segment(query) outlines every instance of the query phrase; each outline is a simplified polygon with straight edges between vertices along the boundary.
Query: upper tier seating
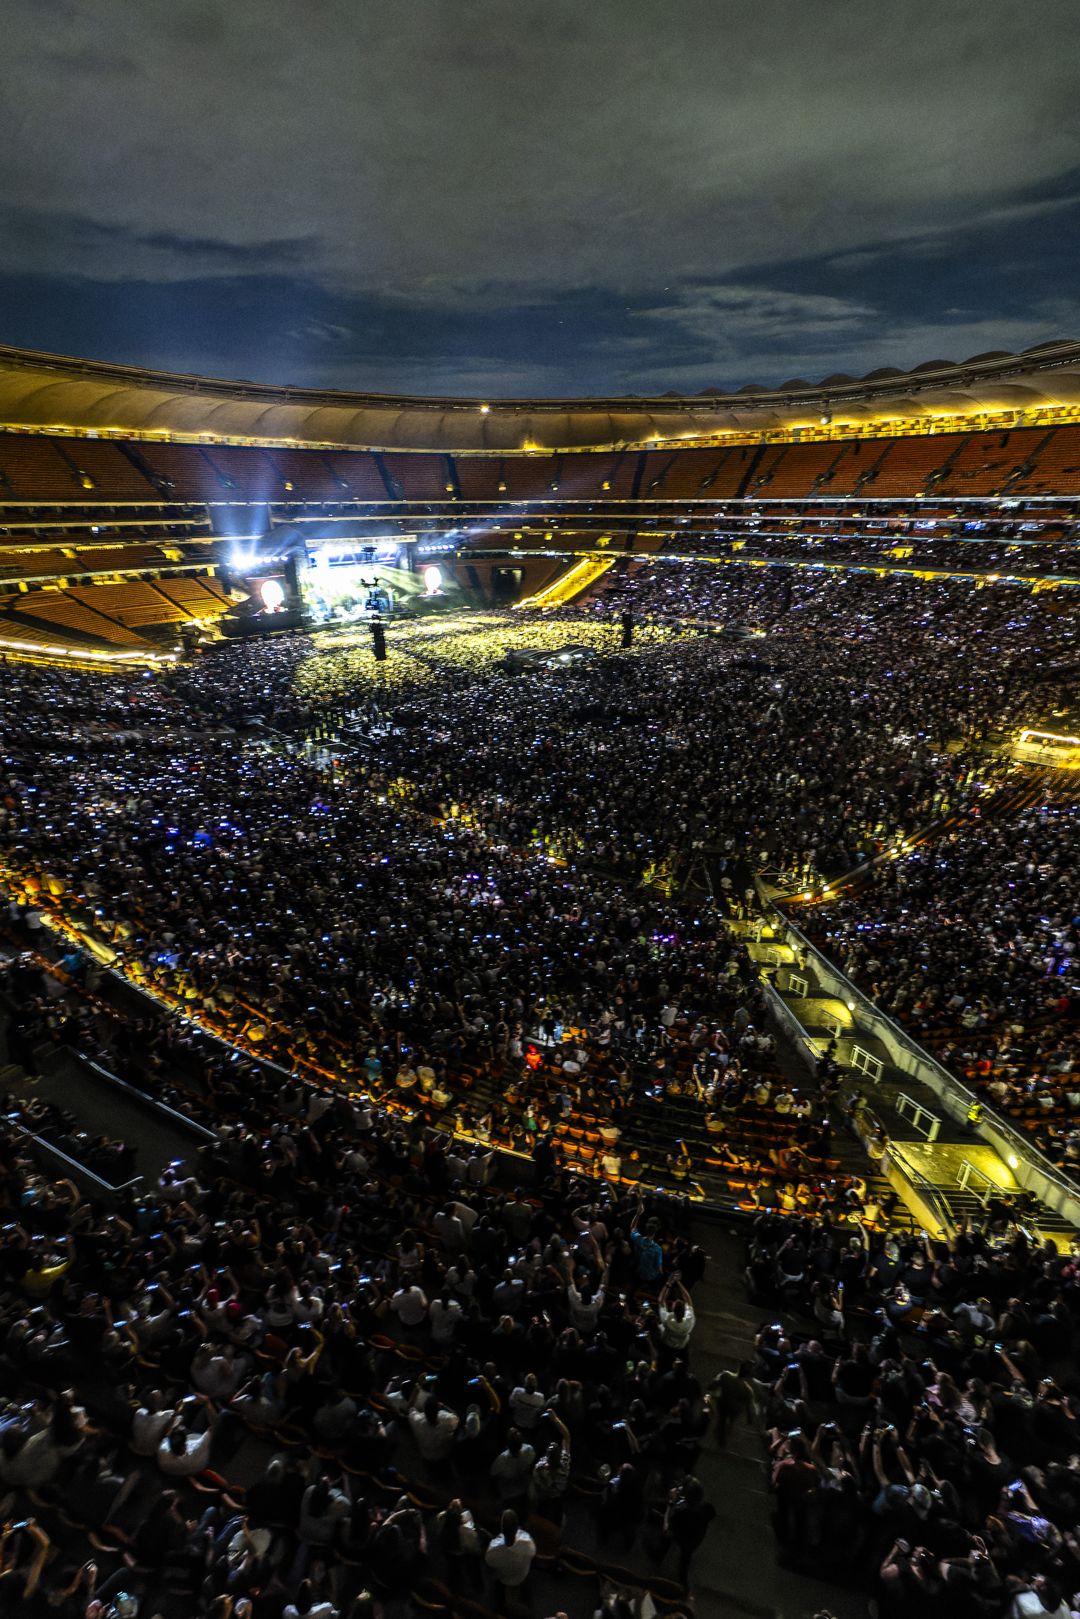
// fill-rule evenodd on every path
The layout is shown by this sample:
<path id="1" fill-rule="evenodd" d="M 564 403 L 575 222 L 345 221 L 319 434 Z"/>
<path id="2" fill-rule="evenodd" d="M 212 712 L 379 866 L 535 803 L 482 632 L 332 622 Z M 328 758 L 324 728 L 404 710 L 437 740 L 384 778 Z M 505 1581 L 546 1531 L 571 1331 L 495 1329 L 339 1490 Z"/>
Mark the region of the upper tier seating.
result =
<path id="1" fill-rule="evenodd" d="M 389 501 L 391 497 L 374 456 L 365 452 L 329 452 L 324 459 L 334 477 L 341 480 L 345 487 L 336 498 L 380 502 Z"/>
<path id="2" fill-rule="evenodd" d="M 497 501 L 504 497 L 509 499 L 502 459 L 494 457 L 457 457 L 455 463 L 461 498 L 468 501 Z"/>
<path id="3" fill-rule="evenodd" d="M 781 451 L 766 468 L 764 460 L 752 483 L 749 494 L 769 499 L 833 493 L 833 484 L 829 474 L 848 446 L 834 442 L 824 443 L 779 447 Z"/>
<path id="4" fill-rule="evenodd" d="M 284 499 L 340 501 L 346 492 L 342 487 L 342 478 L 333 473 L 325 457 L 316 451 L 274 450 L 267 453 L 267 459 L 271 462 L 279 480 L 278 487 L 281 492 L 275 498 Z"/>
<path id="5" fill-rule="evenodd" d="M 453 481 L 450 475 L 446 457 L 435 455 L 390 454 L 383 458 L 391 482 L 400 487 L 406 499 L 417 500 L 445 501 L 453 498 Z"/>
<path id="6" fill-rule="evenodd" d="M 229 492 L 223 480 L 206 461 L 197 445 L 159 444 L 141 446 L 143 456 L 152 470 L 168 488 L 168 498 L 183 500 L 220 500 L 228 498 Z"/>
<path id="7" fill-rule="evenodd" d="M 0 502 L 22 500 L 70 502 L 85 500 L 87 494 L 74 469 L 59 452 L 59 441 L 42 436 L 21 434 L 0 434 Z"/>
<path id="8" fill-rule="evenodd" d="M 1044 440 L 1031 469 L 1011 484 L 1010 493 L 1023 494 L 1037 494 L 1054 493 L 1073 494 L 1080 493 L 1080 427 L 1057 428 L 1047 442 L 1045 435 L 1032 435 Z"/>
<path id="9" fill-rule="evenodd" d="M 269 449 L 254 446 L 132 443 L 130 456 L 119 442 L 0 432 L 0 502 L 113 503 L 171 500 L 196 502 L 415 501 L 521 501 L 791 499 L 861 495 L 871 498 L 952 497 L 1080 492 L 1080 425 L 975 433 L 944 433 L 896 438 L 641 451 L 470 455 Z"/>
<path id="10" fill-rule="evenodd" d="M 933 480 L 932 489 L 935 494 L 950 494 L 969 497 L 994 493 L 1001 488 L 1015 468 L 1023 463 L 1040 436 L 1021 433 L 1004 433 L 999 435 L 972 434 L 962 446 L 942 476 Z"/>
<path id="11" fill-rule="evenodd" d="M 156 502 L 161 498 L 151 482 L 126 455 L 119 444 L 85 439 L 72 439 L 63 441 L 63 453 L 79 472 L 92 480 L 93 489 L 87 492 L 125 501 Z M 78 479 L 80 493 L 86 488 L 84 478 Z"/>
<path id="12" fill-rule="evenodd" d="M 648 455 L 639 493 L 643 499 L 723 499 L 735 496 L 752 463 L 756 446 L 737 446 L 724 450 L 699 450 L 652 452 Z"/>

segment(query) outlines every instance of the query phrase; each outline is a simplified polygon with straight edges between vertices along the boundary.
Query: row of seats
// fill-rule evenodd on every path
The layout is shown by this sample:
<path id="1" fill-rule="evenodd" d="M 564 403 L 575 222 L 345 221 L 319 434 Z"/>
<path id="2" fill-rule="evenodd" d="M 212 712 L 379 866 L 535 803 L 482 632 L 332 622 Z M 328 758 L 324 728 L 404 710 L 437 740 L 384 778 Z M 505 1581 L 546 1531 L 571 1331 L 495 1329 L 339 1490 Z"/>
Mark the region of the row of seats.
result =
<path id="1" fill-rule="evenodd" d="M 19 619 L 0 609 L 0 638 L 25 642 L 55 640 L 64 645 L 87 645 L 87 639 L 116 646 L 143 647 L 146 643 L 137 631 L 220 615 L 229 609 L 231 602 L 226 589 L 213 578 L 178 577 L 160 579 L 153 583 L 134 580 L 110 585 L 72 586 L 63 590 L 45 589 L 26 592 L 9 598 L 2 606 L 18 611 Z M 40 621 L 38 631 L 28 626 L 27 619 Z"/>
<path id="2" fill-rule="evenodd" d="M 138 647 L 145 644 L 138 635 L 118 623 L 106 613 L 88 605 L 71 592 L 53 590 L 32 592 L 17 599 L 19 612 L 60 630 L 76 632 L 69 640 L 105 642 L 118 647 Z"/>
<path id="3" fill-rule="evenodd" d="M 0 435 L 0 503 L 18 501 L 282 501 L 495 500 L 573 500 L 789 498 L 860 493 L 877 498 L 935 493 L 964 496 L 1080 490 L 1080 426 L 1052 430 L 1024 429 L 1006 433 L 947 434 L 896 439 L 597 454 L 474 457 L 356 451 L 280 450 L 233 446 L 112 442 L 9 433 Z"/>
<path id="4" fill-rule="evenodd" d="M 230 602 L 224 591 L 214 580 L 180 579 L 161 579 L 153 583 L 132 581 L 110 586 L 72 587 L 66 594 L 90 609 L 107 615 L 122 625 L 133 629 L 181 623 L 193 617 L 215 616 L 228 609 Z"/>

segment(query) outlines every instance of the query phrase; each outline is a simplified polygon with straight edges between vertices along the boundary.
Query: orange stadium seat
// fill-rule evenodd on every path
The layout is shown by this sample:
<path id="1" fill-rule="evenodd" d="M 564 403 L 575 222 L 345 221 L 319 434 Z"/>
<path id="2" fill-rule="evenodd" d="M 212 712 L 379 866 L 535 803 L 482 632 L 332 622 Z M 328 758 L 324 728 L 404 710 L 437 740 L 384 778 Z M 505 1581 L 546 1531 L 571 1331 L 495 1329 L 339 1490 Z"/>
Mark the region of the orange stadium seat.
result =
<path id="1" fill-rule="evenodd" d="M 446 486 L 450 480 L 445 457 L 434 455 L 391 454 L 383 458 L 389 475 L 394 483 L 401 488 L 406 499 L 414 500 L 447 501 L 453 496 Z"/>
<path id="2" fill-rule="evenodd" d="M 153 445 L 142 446 L 144 457 L 151 470 L 170 485 L 170 497 L 179 500 L 220 500 L 226 497 L 227 489 L 204 459 L 199 446 L 177 444 Z"/>
<path id="3" fill-rule="evenodd" d="M 725 450 L 700 450 L 651 452 L 647 458 L 639 492 L 642 499 L 715 499 L 733 496 L 750 469 L 754 446 L 738 446 Z"/>
<path id="4" fill-rule="evenodd" d="M 860 492 L 876 465 L 891 447 L 890 441 L 866 440 L 857 439 L 832 446 L 838 452 L 830 465 L 820 490 L 821 494 L 844 496 Z"/>
<path id="5" fill-rule="evenodd" d="M 32 551 L 21 550 L 15 547 L 0 546 L 0 578 L 52 577 L 82 570 L 83 564 L 74 560 L 69 553 L 59 549 Z"/>
<path id="6" fill-rule="evenodd" d="M 460 456 L 455 459 L 458 483 L 462 499 L 472 501 L 498 501 L 507 495 L 507 490 L 499 486 L 505 484 L 502 458 L 483 456 Z"/>
<path id="7" fill-rule="evenodd" d="M 347 488 L 337 498 L 379 502 L 385 502 L 392 498 L 380 473 L 375 457 L 371 453 L 358 451 L 338 452 L 327 453 L 325 460 L 334 477 L 342 479 Z"/>
<path id="8" fill-rule="evenodd" d="M 895 439 L 890 445 L 883 461 L 860 492 L 869 498 L 903 497 L 917 495 L 924 492 L 929 477 L 959 445 L 963 436 L 956 433 Z"/>
<path id="9" fill-rule="evenodd" d="M 105 612 L 90 607 L 65 591 L 44 591 L 30 593 L 19 598 L 18 607 L 20 612 L 42 620 L 61 629 L 79 632 L 85 637 L 122 646 L 141 646 L 146 645 L 139 636 L 116 621 Z"/>
<path id="10" fill-rule="evenodd" d="M 208 467 L 212 483 L 207 498 L 221 499 L 223 490 L 225 498 L 241 501 L 272 502 L 283 498 L 285 480 L 268 452 L 259 448 L 214 445 L 201 448 L 199 452 Z"/>
<path id="11" fill-rule="evenodd" d="M 13 642 L 30 650 L 42 646 L 72 649 L 86 644 L 81 639 L 65 634 L 62 629 L 42 621 L 36 625 L 27 625 L 6 616 L 0 606 L 0 642 Z M 5 648 L 0 645 L 0 656 L 4 655 Z"/>
<path id="12" fill-rule="evenodd" d="M 333 473 L 326 459 L 316 451 L 275 450 L 267 453 L 279 478 L 279 486 L 283 493 L 277 497 L 300 500 L 339 501 L 344 495 L 341 478 Z"/>
<path id="13" fill-rule="evenodd" d="M 832 493 L 829 473 L 838 460 L 842 446 L 832 442 L 785 446 L 784 451 L 764 474 L 759 470 L 748 493 L 765 498 L 789 498 Z"/>
<path id="14" fill-rule="evenodd" d="M 200 617 L 209 616 L 227 610 L 232 604 L 227 591 L 217 580 L 209 577 L 203 578 L 178 577 L 161 579 L 156 582 L 157 589 L 179 606 Z"/>
<path id="15" fill-rule="evenodd" d="M 121 501 L 158 502 L 162 498 L 150 481 L 127 456 L 119 444 L 85 439 L 64 440 L 63 452 L 80 474 L 92 480 L 93 488 L 88 492 L 99 498 Z M 85 484 L 80 476 L 79 487 L 84 490 Z"/>
<path id="16" fill-rule="evenodd" d="M 592 484 L 592 493 L 601 498 L 616 500 L 624 500 L 632 497 L 639 468 L 643 458 L 640 452 L 620 452 L 612 456 L 583 455 L 575 458 L 575 471 L 582 482 Z M 639 489 L 639 494 L 646 488 L 643 475 Z M 577 462 L 583 463 L 580 469 L 576 466 Z"/>
<path id="17" fill-rule="evenodd" d="M 125 627 L 135 629 L 183 621 L 188 616 L 175 603 L 169 600 L 152 584 L 140 581 L 131 581 L 116 585 L 96 585 L 88 587 L 70 587 L 66 595 L 93 611 L 104 613 Z"/>
<path id="18" fill-rule="evenodd" d="M 0 435 L 0 502 L 12 499 L 71 502 L 85 498 L 85 490 L 74 467 L 61 455 L 57 441 L 44 436 L 11 433 Z"/>
<path id="19" fill-rule="evenodd" d="M 1080 426 L 1064 426 L 1049 434 L 1035 434 L 1041 441 L 1042 446 L 1036 453 L 1032 467 L 1010 485 L 1010 493 L 1025 494 L 1061 493 L 1066 494 L 1080 493 Z"/>
<path id="20" fill-rule="evenodd" d="M 502 481 L 508 485 L 506 498 L 512 501 L 529 501 L 555 498 L 560 491 L 552 491 L 551 485 L 558 481 L 556 458 L 552 456 L 518 456 L 505 457 Z"/>
<path id="21" fill-rule="evenodd" d="M 1014 469 L 1023 463 L 1031 448 L 1023 444 L 1027 434 L 1004 433 L 1000 434 L 973 434 L 964 442 L 943 468 L 942 476 L 933 478 L 931 487 L 934 494 L 965 496 L 992 494 L 1000 489 Z"/>

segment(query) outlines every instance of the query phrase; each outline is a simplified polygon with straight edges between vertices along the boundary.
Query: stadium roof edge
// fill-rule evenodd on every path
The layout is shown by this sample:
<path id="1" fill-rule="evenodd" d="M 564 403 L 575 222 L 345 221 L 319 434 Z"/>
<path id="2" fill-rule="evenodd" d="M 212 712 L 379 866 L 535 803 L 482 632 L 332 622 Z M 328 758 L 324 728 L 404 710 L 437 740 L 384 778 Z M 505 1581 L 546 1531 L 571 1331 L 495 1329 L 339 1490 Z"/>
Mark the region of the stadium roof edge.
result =
<path id="1" fill-rule="evenodd" d="M 572 399 L 502 399 L 428 398 L 288 387 L 141 369 L 0 346 L 0 425 L 13 429 L 184 439 L 456 453 L 508 454 L 643 446 L 731 433 L 747 435 L 840 422 L 858 427 L 916 418 L 976 419 L 997 414 L 1080 409 L 1080 342 L 1059 339 L 1016 354 L 990 353 L 961 362 L 929 361 L 906 373 L 880 368 L 861 378 L 839 377 L 771 389 L 749 383 L 739 391 Z"/>

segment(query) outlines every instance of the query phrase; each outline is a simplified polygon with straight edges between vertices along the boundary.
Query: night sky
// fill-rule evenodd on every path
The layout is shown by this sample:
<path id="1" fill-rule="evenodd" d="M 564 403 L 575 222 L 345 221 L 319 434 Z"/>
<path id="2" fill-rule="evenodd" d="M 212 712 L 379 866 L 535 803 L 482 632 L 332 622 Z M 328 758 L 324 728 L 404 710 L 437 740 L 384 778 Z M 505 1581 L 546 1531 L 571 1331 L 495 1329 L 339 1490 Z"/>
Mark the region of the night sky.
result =
<path id="1" fill-rule="evenodd" d="M 1080 0 L 570 0 L 4 0 L 0 76 L 0 342 L 133 364 L 302 384 L 487 397 L 698 391 L 1016 349 L 1080 330 Z"/>

